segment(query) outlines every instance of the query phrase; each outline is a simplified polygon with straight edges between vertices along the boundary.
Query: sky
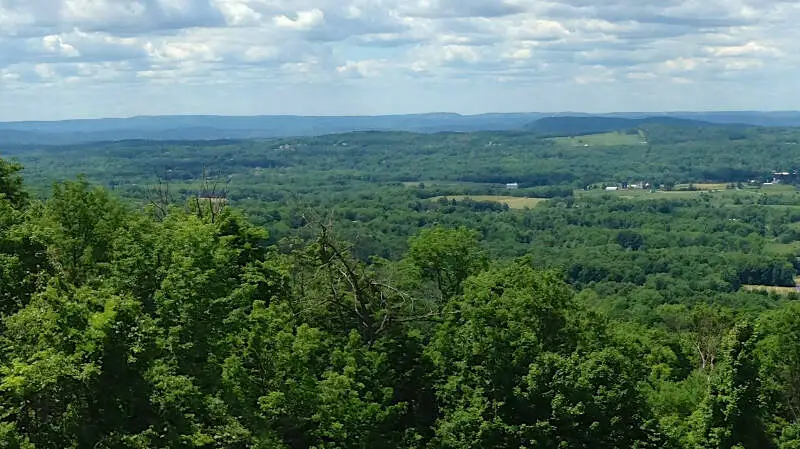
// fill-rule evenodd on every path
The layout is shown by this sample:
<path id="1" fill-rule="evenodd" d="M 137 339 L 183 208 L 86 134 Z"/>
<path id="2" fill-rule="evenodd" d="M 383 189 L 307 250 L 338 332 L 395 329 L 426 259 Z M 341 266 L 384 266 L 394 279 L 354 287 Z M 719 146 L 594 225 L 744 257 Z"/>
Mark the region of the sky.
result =
<path id="1" fill-rule="evenodd" d="M 0 121 L 180 114 L 252 115 L 260 114 L 361 115 L 427 112 L 457 112 L 467 114 L 491 112 L 754 110 L 800 110 L 800 25 L 800 3 L 795 0 L 131 0 L 0 0 Z"/>

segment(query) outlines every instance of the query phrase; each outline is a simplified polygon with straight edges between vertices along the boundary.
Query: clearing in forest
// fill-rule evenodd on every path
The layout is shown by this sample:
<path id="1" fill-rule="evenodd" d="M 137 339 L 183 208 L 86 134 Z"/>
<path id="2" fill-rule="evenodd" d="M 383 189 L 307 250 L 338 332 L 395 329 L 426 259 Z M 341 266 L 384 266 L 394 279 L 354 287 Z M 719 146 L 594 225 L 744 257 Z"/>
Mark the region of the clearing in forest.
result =
<path id="1" fill-rule="evenodd" d="M 596 189 L 587 191 L 578 189 L 574 193 L 575 196 L 584 198 L 601 197 L 608 195 L 620 198 L 631 199 L 648 199 L 652 200 L 663 199 L 688 199 L 698 197 L 705 192 L 699 190 L 693 191 L 664 191 L 660 190 L 652 193 L 649 189 L 637 189 L 610 191 L 606 191 L 602 189 Z"/>
<path id="2" fill-rule="evenodd" d="M 745 291 L 758 292 L 765 292 L 774 293 L 782 295 L 787 295 L 793 293 L 798 293 L 797 287 L 780 287 L 776 286 L 756 285 L 742 285 L 741 289 Z"/>
<path id="3" fill-rule="evenodd" d="M 558 137 L 550 139 L 555 142 L 566 146 L 577 147 L 594 147 L 621 146 L 642 145 L 646 140 L 641 134 L 628 134 L 620 132 L 611 132 L 607 133 L 568 137 Z"/>
<path id="4" fill-rule="evenodd" d="M 468 199 L 475 201 L 497 202 L 508 205 L 511 209 L 519 209 L 532 208 L 547 200 L 543 198 L 532 198 L 505 196 L 483 195 L 454 195 L 450 196 L 441 196 L 430 198 L 434 201 L 442 199 L 461 201 Z"/>
<path id="5" fill-rule="evenodd" d="M 793 293 L 798 293 L 797 287 L 767 286 L 769 285 L 742 285 L 741 289 L 745 291 L 761 291 L 786 295 Z M 795 278 L 795 284 L 800 286 L 800 276 Z"/>
<path id="6" fill-rule="evenodd" d="M 421 185 L 425 187 L 451 188 L 466 187 L 498 187 L 503 186 L 503 184 L 497 183 L 484 183 L 460 181 L 446 181 L 426 180 L 424 181 L 416 181 L 402 182 L 403 186 L 410 188 L 419 188 Z"/>
<path id="7" fill-rule="evenodd" d="M 728 189 L 730 185 L 736 183 L 694 183 L 688 184 L 677 184 L 675 187 L 676 190 L 688 190 L 692 189 L 705 191 L 716 190 L 724 190 Z"/>

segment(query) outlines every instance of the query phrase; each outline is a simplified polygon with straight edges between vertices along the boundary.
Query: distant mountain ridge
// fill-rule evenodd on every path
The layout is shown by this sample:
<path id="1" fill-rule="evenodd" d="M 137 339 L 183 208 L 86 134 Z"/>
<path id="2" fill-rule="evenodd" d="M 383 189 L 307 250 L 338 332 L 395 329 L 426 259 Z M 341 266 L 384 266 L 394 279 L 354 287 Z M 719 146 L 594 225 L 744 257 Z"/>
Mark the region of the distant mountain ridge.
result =
<path id="1" fill-rule="evenodd" d="M 711 127 L 734 126 L 730 124 L 726 124 L 675 117 L 661 116 L 638 118 L 630 118 L 599 116 L 570 116 L 566 117 L 545 117 L 526 125 L 525 130 L 546 136 L 576 136 L 619 131 L 634 131 L 650 125 L 656 125 L 682 127 Z"/>
<path id="2" fill-rule="evenodd" d="M 755 126 L 800 127 L 800 112 L 734 112 L 686 112 L 642 113 L 638 112 L 599 114 L 565 112 L 552 114 L 540 113 L 496 113 L 473 115 L 445 113 L 369 116 L 301 116 L 283 115 L 261 116 L 219 116 L 197 115 L 175 116 L 143 116 L 126 118 L 87 119 L 56 121 L 0 122 L 0 144 L 69 144 L 89 142 L 138 139 L 149 140 L 206 140 L 293 137 L 311 136 L 358 131 L 402 131 L 428 133 L 443 132 L 504 131 L 531 130 L 554 119 L 568 117 L 598 119 L 597 124 L 606 123 L 600 129 L 624 124 L 613 120 L 652 120 L 652 118 L 696 121 L 708 124 L 739 124 Z"/>

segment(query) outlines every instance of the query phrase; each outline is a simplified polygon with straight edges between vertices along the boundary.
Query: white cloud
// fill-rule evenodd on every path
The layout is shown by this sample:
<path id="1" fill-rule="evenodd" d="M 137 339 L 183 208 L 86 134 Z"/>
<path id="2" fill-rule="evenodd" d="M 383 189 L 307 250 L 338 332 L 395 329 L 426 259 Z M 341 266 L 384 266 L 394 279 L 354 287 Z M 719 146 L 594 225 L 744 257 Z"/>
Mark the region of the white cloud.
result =
<path id="1" fill-rule="evenodd" d="M 763 67 L 764 63 L 763 61 L 755 59 L 736 59 L 732 60 L 724 61 L 724 66 L 726 70 L 730 70 L 734 71 L 755 69 Z"/>
<path id="2" fill-rule="evenodd" d="M 252 8 L 247 2 L 240 0 L 213 0 L 214 4 L 224 16 L 227 24 L 234 26 L 251 25 L 260 23 L 264 17 L 261 13 Z"/>
<path id="3" fill-rule="evenodd" d="M 348 61 L 343 65 L 337 67 L 336 69 L 338 73 L 348 76 L 355 76 L 363 78 L 370 78 L 379 76 L 383 73 L 382 69 L 386 67 L 388 62 L 385 60 L 366 60 L 362 61 Z"/>
<path id="4" fill-rule="evenodd" d="M 35 64 L 34 69 L 35 73 L 41 78 L 45 80 L 49 80 L 57 78 L 57 73 L 53 65 L 47 64 L 41 63 L 43 64 Z"/>
<path id="5" fill-rule="evenodd" d="M 518 60 L 523 60 L 530 59 L 532 55 L 532 50 L 529 48 L 518 48 L 518 49 L 508 52 L 504 55 L 507 59 Z"/>
<path id="6" fill-rule="evenodd" d="M 112 21 L 112 22 L 121 21 L 142 19 L 146 12 L 146 6 L 142 3 L 138 1 L 118 2 L 99 0 L 65 0 L 62 7 L 63 21 L 70 23 L 94 23 Z"/>
<path id="7" fill-rule="evenodd" d="M 650 80 L 658 78 L 657 74 L 650 72 L 633 72 L 626 74 L 626 78 L 634 80 Z"/>
<path id="8" fill-rule="evenodd" d="M 727 104 L 751 108 L 790 108 L 800 86 L 794 74 L 800 60 L 796 47 L 800 37 L 800 3 L 781 0 L 431 0 L 0 0 L 0 114 L 0 118 L 43 118 L 68 115 L 70 107 L 95 115 L 152 113 L 183 105 L 185 112 L 216 113 L 229 106 L 233 111 L 319 113 L 323 107 L 342 113 L 447 109 L 460 111 L 554 109 L 662 109 Z M 262 92 L 292 101 L 254 101 Z M 359 107 L 349 100 L 354 97 L 370 97 Z M 64 98 L 64 106 L 43 99 Z M 595 95 L 591 89 L 602 89 L 605 95 Z M 110 94 L 85 95 L 86 90 Z M 104 99 L 113 96 L 119 104 Z"/>
<path id="9" fill-rule="evenodd" d="M 575 82 L 580 85 L 593 84 L 610 83 L 615 81 L 615 74 L 613 70 L 600 66 L 589 66 L 583 68 L 583 70 L 574 77 Z"/>
<path id="10" fill-rule="evenodd" d="M 742 45 L 737 45 L 713 47 L 707 48 L 708 53 L 714 56 L 721 57 L 733 57 L 766 55 L 767 56 L 776 56 L 781 53 L 778 49 L 755 42 L 750 41 Z"/>
<path id="11" fill-rule="evenodd" d="M 398 2 L 402 12 L 411 16 L 428 17 L 499 17 L 521 13 L 524 9 L 514 2 L 506 0 L 494 0 L 490 1 L 480 0 L 403 0 Z"/>
<path id="12" fill-rule="evenodd" d="M 0 83 L 9 84 L 17 81 L 21 78 L 20 74 L 4 69 L 2 70 L 0 70 Z"/>
<path id="13" fill-rule="evenodd" d="M 306 11 L 298 11 L 295 18 L 291 18 L 285 15 L 279 15 L 274 18 L 274 22 L 278 27 L 296 30 L 310 30 L 319 26 L 324 23 L 325 19 L 324 11 L 317 9 Z"/>
<path id="14" fill-rule="evenodd" d="M 449 45 L 442 48 L 442 60 L 448 63 L 457 62 L 476 63 L 480 58 L 478 51 L 471 47 L 459 45 Z"/>
<path id="15" fill-rule="evenodd" d="M 80 56 L 80 52 L 72 45 L 64 42 L 61 36 L 53 35 L 49 35 L 42 38 L 42 43 L 45 49 L 51 52 L 69 57 L 75 57 Z"/>
<path id="16" fill-rule="evenodd" d="M 213 61 L 218 59 L 214 51 L 210 45 L 205 43 L 191 42 L 174 42 L 167 43 L 157 46 L 150 43 L 146 44 L 145 48 L 153 60 L 160 61 Z"/>
<path id="17" fill-rule="evenodd" d="M 567 37 L 570 33 L 566 26 L 560 22 L 553 20 L 545 20 L 532 17 L 528 17 L 511 23 L 509 27 L 504 27 L 508 36 L 512 39 L 526 41 L 546 41 L 563 38 Z"/>
<path id="18" fill-rule="evenodd" d="M 662 64 L 664 68 L 671 72 L 690 72 L 694 70 L 699 66 L 705 62 L 697 58 L 692 58 L 680 57 L 678 58 L 666 61 Z"/>
<path id="19" fill-rule="evenodd" d="M 261 62 L 274 59 L 280 54 L 279 50 L 275 47 L 269 46 L 253 46 L 245 50 L 243 56 L 244 60 L 248 62 Z"/>

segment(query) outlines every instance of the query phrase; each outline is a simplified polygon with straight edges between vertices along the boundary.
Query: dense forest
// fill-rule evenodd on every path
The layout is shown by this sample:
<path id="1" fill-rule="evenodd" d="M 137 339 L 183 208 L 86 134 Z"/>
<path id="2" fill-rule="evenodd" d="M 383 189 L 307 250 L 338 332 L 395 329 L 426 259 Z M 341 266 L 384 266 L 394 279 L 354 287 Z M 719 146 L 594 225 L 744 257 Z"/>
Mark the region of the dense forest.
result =
<path id="1" fill-rule="evenodd" d="M 645 122 L 635 129 L 552 137 L 523 132 L 493 132 L 425 134 L 369 132 L 293 139 L 192 142 L 128 141 L 52 147 L 8 146 L 0 167 L 0 448 L 47 448 L 795 448 L 800 447 L 800 299 L 795 286 L 800 262 L 800 194 L 793 184 L 800 159 L 800 129 L 654 124 Z"/>

